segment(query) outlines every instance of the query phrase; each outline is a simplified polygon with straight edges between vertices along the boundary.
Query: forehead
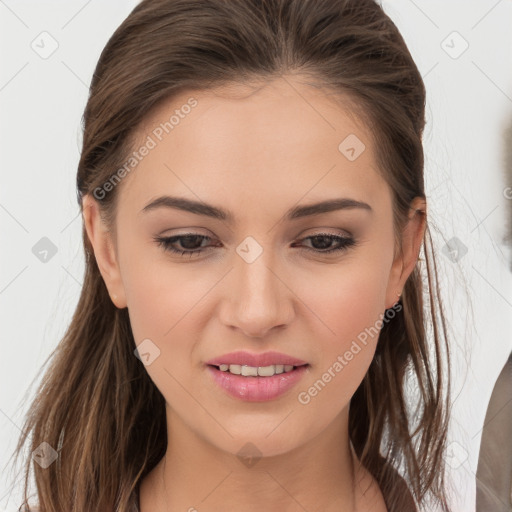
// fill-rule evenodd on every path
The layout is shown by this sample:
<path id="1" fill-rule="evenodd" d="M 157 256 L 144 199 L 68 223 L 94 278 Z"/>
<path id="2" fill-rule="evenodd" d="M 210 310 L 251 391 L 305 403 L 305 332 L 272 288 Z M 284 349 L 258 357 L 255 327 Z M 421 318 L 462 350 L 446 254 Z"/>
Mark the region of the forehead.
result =
<path id="1" fill-rule="evenodd" d="M 123 183 L 125 199 L 142 207 L 141 203 L 166 192 L 180 193 L 191 198 L 213 198 L 216 203 L 234 203 L 239 197 L 254 198 L 255 203 L 263 197 L 283 203 L 295 203 L 302 199 L 325 199 L 326 195 L 350 196 L 358 200 L 389 202 L 387 186 L 377 170 L 371 133 L 350 107 L 348 99 L 290 78 L 281 78 L 259 86 L 231 85 L 207 90 L 185 91 L 153 109 L 138 129 L 135 151 L 145 145 L 150 148 Z"/>

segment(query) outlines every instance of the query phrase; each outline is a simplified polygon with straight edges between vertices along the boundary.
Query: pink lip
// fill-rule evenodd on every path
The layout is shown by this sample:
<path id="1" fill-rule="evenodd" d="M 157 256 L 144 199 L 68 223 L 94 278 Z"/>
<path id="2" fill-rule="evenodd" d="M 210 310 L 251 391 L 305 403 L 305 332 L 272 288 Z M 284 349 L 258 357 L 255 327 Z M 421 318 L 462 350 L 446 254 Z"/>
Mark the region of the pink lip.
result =
<path id="1" fill-rule="evenodd" d="M 246 377 L 222 371 L 215 366 L 207 366 L 208 370 L 217 384 L 232 397 L 246 401 L 253 402 L 262 402 L 272 400 L 277 398 L 293 387 L 302 377 L 307 370 L 309 365 L 301 365 L 289 372 L 281 374 L 276 374 L 270 377 Z M 263 366 L 259 364 L 256 366 Z"/>
<path id="2" fill-rule="evenodd" d="M 247 401 L 266 401 L 275 399 L 283 394 L 296 384 L 304 374 L 309 365 L 306 361 L 284 354 L 272 351 L 259 354 L 242 351 L 238 351 L 222 355 L 207 362 L 208 370 L 217 384 L 230 395 L 236 398 Z M 263 367 L 273 365 L 291 365 L 296 367 L 292 371 L 267 377 L 246 377 L 222 371 L 217 367 L 223 364 L 229 364 L 244 365 L 254 367 Z"/>
<path id="3" fill-rule="evenodd" d="M 244 351 L 237 351 L 217 357 L 206 362 L 206 364 L 211 365 L 218 366 L 222 364 L 230 364 L 245 365 L 255 367 L 263 367 L 273 365 L 287 365 L 300 366 L 308 364 L 307 362 L 278 352 L 271 351 L 259 354 L 251 353 Z"/>

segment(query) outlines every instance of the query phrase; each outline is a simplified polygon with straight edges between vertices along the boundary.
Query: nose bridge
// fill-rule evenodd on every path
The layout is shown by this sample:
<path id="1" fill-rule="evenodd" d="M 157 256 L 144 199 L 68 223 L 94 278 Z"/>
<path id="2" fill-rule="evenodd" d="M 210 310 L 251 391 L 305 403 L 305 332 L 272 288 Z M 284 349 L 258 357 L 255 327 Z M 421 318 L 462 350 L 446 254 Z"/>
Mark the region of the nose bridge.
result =
<path id="1" fill-rule="evenodd" d="M 237 249 L 234 262 L 234 269 L 231 275 L 227 301 L 229 311 L 224 319 L 226 324 L 237 327 L 248 335 L 254 337 L 260 337 L 273 327 L 289 323 L 292 307 L 288 295 L 288 289 L 281 280 L 275 256 L 269 247 L 264 248 L 253 239 L 242 242 Z"/>

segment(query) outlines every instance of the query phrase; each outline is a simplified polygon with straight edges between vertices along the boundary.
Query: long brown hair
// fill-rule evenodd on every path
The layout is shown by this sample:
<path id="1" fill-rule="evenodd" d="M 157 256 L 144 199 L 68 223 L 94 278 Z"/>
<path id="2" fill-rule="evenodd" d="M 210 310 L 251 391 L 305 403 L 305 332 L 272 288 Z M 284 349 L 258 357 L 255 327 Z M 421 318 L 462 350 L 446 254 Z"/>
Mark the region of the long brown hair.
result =
<path id="1" fill-rule="evenodd" d="M 425 123 L 425 88 L 420 74 L 398 29 L 375 0 L 142 0 L 114 33 L 102 52 L 93 77 L 83 119 L 83 146 L 77 172 L 77 200 L 82 209 L 81 198 L 103 186 L 134 150 L 135 132 L 150 111 L 183 90 L 199 90 L 236 82 L 253 84 L 281 76 L 301 75 L 317 85 L 349 98 L 354 111 L 365 119 L 374 139 L 380 171 L 393 192 L 393 215 L 397 246 L 413 197 L 424 197 L 422 136 Z M 27 492 L 31 466 L 34 472 L 40 512 L 127 511 L 134 507 L 138 485 L 164 455 L 167 443 L 165 400 L 133 353 L 135 345 L 127 311 L 113 305 L 96 263 L 84 226 L 85 271 L 83 288 L 69 328 L 55 350 L 28 414 L 16 451 L 18 455 L 31 432 L 31 452 L 46 441 L 59 456 L 46 469 L 26 459 L 24 505 L 28 505 Z M 449 350 L 432 241 L 427 221 L 422 255 L 404 287 L 400 312 L 382 327 L 374 359 L 350 403 L 349 434 L 359 459 L 379 483 L 391 511 L 402 512 L 403 491 L 397 484 L 398 471 L 403 475 L 418 506 L 424 506 L 430 498 L 449 512 L 443 467 L 449 415 Z M 97 198 L 104 218 L 113 226 L 118 186 Z M 418 408 L 411 411 L 411 393 Z"/>

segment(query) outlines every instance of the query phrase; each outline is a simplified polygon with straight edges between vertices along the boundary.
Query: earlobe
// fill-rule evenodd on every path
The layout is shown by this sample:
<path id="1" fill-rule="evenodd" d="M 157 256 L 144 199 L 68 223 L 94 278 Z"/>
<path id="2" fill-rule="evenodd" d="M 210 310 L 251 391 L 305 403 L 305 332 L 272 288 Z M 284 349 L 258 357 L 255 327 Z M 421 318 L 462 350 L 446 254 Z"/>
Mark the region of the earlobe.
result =
<path id="1" fill-rule="evenodd" d="M 426 227 L 426 200 L 420 197 L 416 197 L 411 204 L 409 218 L 407 223 L 402 233 L 402 244 L 401 249 L 394 260 L 389 279 L 386 300 L 386 308 L 391 308 L 398 300 L 407 280 L 417 263 Z"/>
<path id="2" fill-rule="evenodd" d="M 126 307 L 126 302 L 123 284 L 112 237 L 100 215 L 99 206 L 96 200 L 87 194 L 83 197 L 82 204 L 82 212 L 84 225 L 90 242 L 93 248 L 96 261 L 99 269 L 112 300 L 116 307 L 121 309 Z"/>

